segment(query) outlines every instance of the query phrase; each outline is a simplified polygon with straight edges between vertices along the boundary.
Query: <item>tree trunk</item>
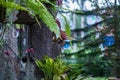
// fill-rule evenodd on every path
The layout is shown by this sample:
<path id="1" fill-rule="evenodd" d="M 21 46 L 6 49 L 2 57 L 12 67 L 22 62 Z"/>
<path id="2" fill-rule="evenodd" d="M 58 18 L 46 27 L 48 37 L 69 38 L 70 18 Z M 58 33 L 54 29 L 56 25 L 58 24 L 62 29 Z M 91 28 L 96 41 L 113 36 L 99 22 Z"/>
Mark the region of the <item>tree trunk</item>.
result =
<path id="1" fill-rule="evenodd" d="M 2 26 L 2 27 L 6 27 L 6 30 L 4 34 L 5 35 L 3 39 L 4 39 L 5 43 L 3 47 L 1 47 L 0 52 L 0 73 L 1 71 L 0 76 L 0 80 L 17 80 L 17 76 L 16 71 L 18 70 L 16 62 L 16 57 L 17 53 L 16 55 L 17 51 L 17 38 L 15 37 L 13 37 L 13 35 L 15 31 L 13 31 L 14 29 L 14 27 L 12 27 L 11 26 L 15 26 L 13 25 L 10 26 L 10 28 L 7 27 L 9 26 L 4 26 L 6 25 Z M 9 55 L 6 55 L 5 52 L 8 51 L 9 53 Z M 14 54 L 13 52 L 14 50 Z"/>
<path id="2" fill-rule="evenodd" d="M 48 28 L 47 26 L 46 28 L 46 26 L 41 20 L 40 25 L 41 23 L 41 28 L 37 23 L 32 25 L 31 27 L 30 25 L 29 38 L 29 47 L 32 47 L 35 51 L 35 52 L 32 56 L 33 58 L 33 55 L 35 59 L 36 58 L 40 60 L 45 56 L 47 55 L 48 56 L 52 58 L 55 58 L 60 54 L 61 50 L 60 45 L 57 43 L 52 41 L 52 33 Z M 36 80 L 41 80 L 39 79 L 43 77 L 43 73 L 36 68 L 35 72 L 36 78 L 39 78 Z"/>
<path id="3" fill-rule="evenodd" d="M 34 57 L 41 60 L 45 55 L 46 55 L 52 58 L 56 58 L 60 53 L 60 45 L 52 41 L 52 33 L 46 26 L 46 25 L 41 22 L 40 21 L 41 27 L 37 24 L 37 23 L 30 27 L 30 35 L 29 40 L 31 40 L 31 42 L 30 42 L 32 47 L 34 48 L 35 52 L 34 56 L 36 56 Z"/>
<path id="4" fill-rule="evenodd" d="M 4 53 L 0 53 L 0 73 L 1 71 L 0 76 L 0 80 L 17 80 L 15 72 L 13 65 L 12 63 L 11 65 L 11 62 L 9 58 L 5 58 L 3 54 Z"/>

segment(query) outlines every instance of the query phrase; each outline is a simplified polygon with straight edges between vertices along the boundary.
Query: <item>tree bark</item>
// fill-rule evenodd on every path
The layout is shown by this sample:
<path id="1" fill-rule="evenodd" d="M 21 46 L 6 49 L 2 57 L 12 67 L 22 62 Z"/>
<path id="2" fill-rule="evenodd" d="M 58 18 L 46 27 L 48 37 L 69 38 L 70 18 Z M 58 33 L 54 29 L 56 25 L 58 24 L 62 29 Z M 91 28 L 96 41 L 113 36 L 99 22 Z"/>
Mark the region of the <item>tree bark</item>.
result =
<path id="1" fill-rule="evenodd" d="M 6 25 L 2 26 L 2 27 L 6 27 L 6 30 L 4 34 L 4 38 L 3 38 L 5 43 L 3 47 L 0 48 L 0 73 L 1 71 L 0 76 L 0 80 L 17 80 L 17 76 L 16 71 L 18 70 L 16 62 L 16 58 L 15 58 L 17 54 L 15 55 L 14 53 L 18 53 L 17 52 L 17 46 L 16 48 L 17 44 L 17 38 L 15 37 L 13 37 L 14 31 L 12 31 L 16 28 L 12 27 L 11 26 L 15 26 L 13 25 L 9 26 L 11 27 L 9 29 L 8 26 L 4 26 Z M 10 52 L 9 53 L 9 55 L 6 55 L 5 52 L 6 51 Z M 13 54 L 13 51 L 10 50 L 14 50 L 14 52 Z"/>
<path id="2" fill-rule="evenodd" d="M 36 23 L 30 26 L 29 36 L 28 41 L 29 39 L 28 43 L 29 41 L 29 47 L 32 47 L 34 49 L 35 53 L 32 54 L 32 57 L 36 58 L 40 60 L 45 56 L 48 56 L 52 58 L 56 58 L 60 53 L 61 52 L 61 48 L 59 44 L 55 42 L 52 41 L 52 33 L 45 24 L 41 21 L 40 22 L 41 26 L 40 26 Z M 44 76 L 42 71 L 41 71 L 36 68 L 35 71 L 35 75 L 37 79 L 35 80 L 39 80 Z"/>
<path id="3" fill-rule="evenodd" d="M 35 52 L 34 56 L 36 56 L 34 57 L 40 60 L 46 55 L 52 58 L 56 58 L 60 53 L 61 52 L 60 47 L 60 45 L 52 41 L 52 33 L 44 23 L 40 22 L 41 26 L 41 28 L 37 23 L 30 27 L 30 35 L 29 40 L 31 40 L 31 42 L 30 42 L 32 47 L 34 48 Z"/>

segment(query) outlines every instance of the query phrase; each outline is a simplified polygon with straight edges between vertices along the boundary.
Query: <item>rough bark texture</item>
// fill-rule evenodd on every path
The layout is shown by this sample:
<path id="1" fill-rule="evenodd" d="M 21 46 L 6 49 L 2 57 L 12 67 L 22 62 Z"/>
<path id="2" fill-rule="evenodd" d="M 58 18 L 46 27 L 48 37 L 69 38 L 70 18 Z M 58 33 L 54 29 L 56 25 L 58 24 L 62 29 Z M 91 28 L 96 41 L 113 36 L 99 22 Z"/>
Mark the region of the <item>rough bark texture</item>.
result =
<path id="1" fill-rule="evenodd" d="M 18 80 L 16 78 L 15 71 L 13 65 L 12 63 L 11 65 L 11 62 L 9 58 L 5 58 L 3 54 L 4 53 L 0 53 L 0 80 Z"/>
<path id="2" fill-rule="evenodd" d="M 13 36 L 14 34 L 14 28 L 13 26 L 9 26 L 13 28 L 11 28 L 6 31 L 8 33 L 5 33 L 5 40 L 8 46 L 12 49 L 7 49 L 9 50 L 11 54 L 10 59 L 9 57 L 5 57 L 3 53 L 0 52 L 0 72 L 1 70 L 0 76 L 0 80 L 39 80 L 44 76 L 42 71 L 38 70 L 35 65 L 35 64 L 28 61 L 27 63 L 21 64 L 21 63 L 20 59 L 17 63 L 17 59 L 18 57 L 14 54 L 15 53 L 18 55 L 18 43 L 16 42 L 19 42 L 17 39 L 20 39 L 18 38 Z M 55 58 L 60 54 L 61 50 L 60 45 L 57 43 L 52 41 L 52 33 L 45 24 L 41 21 L 40 20 L 41 26 L 41 28 L 36 22 L 35 24 L 35 20 L 29 17 L 28 13 L 20 11 L 17 17 L 18 19 L 13 23 L 22 24 L 28 24 L 30 25 L 28 29 L 28 33 L 25 35 L 28 35 L 26 39 L 27 39 L 25 45 L 20 46 L 23 48 L 33 47 L 33 48 L 35 51 L 35 53 L 31 56 L 40 60 L 46 55 L 52 58 Z M 0 13 L 0 22 L 4 21 L 4 13 Z M 24 49 L 20 49 L 24 51 L 19 52 L 21 53 L 25 52 Z M 21 45 L 21 43 L 25 41 L 20 41 L 20 43 Z M 4 9 L 0 7 L 0 11 L 2 9 Z M 14 50 L 14 52 L 10 50 Z M 23 38 L 23 35 L 22 36 L 21 38 Z M 23 54 L 21 55 L 25 56 Z M 4 10 L 3 12 L 5 12 Z M 25 39 L 21 39 L 23 40 Z"/>
<path id="3" fill-rule="evenodd" d="M 52 58 L 55 58 L 60 54 L 61 50 L 61 49 L 59 44 L 52 41 L 52 33 L 46 26 L 46 25 L 41 22 L 40 21 L 41 25 L 41 28 L 37 23 L 30 27 L 30 35 L 29 40 L 31 40 L 30 43 L 33 48 L 34 48 L 35 52 L 33 56 L 36 58 L 40 60 L 45 56 L 47 55 L 48 56 Z M 38 80 L 43 77 L 43 73 L 36 68 L 35 71 L 36 75 L 35 73 L 37 80 Z"/>
<path id="4" fill-rule="evenodd" d="M 14 30 L 13 32 L 14 28 L 15 27 L 11 27 L 10 29 L 9 27 L 9 31 L 7 28 L 5 34 L 4 39 L 6 43 L 4 47 L 1 47 L 0 54 L 0 80 L 17 80 L 16 75 L 16 71 L 18 70 L 17 68 L 16 59 L 15 61 L 15 56 L 11 50 L 11 49 L 14 50 L 15 53 L 17 53 L 17 46 L 16 48 L 17 44 L 17 40 L 16 42 L 17 39 L 14 37 L 13 36 Z M 10 55 L 8 56 L 3 52 L 5 51 L 9 51 Z M 3 27 L 5 27 L 4 25 Z"/>
<path id="5" fill-rule="evenodd" d="M 22 65 L 20 60 L 19 59 L 17 63 L 17 58 L 19 58 L 15 55 L 18 55 L 18 43 L 17 43 L 19 38 L 18 38 L 15 36 L 16 32 L 14 25 L 11 25 L 9 29 L 7 29 L 4 37 L 7 44 L 10 48 L 9 49 L 6 45 L 5 48 L 6 51 L 7 49 L 10 53 L 10 55 L 9 57 L 5 57 L 4 52 L 4 50 L 1 54 L 0 52 L 0 69 L 1 73 L 0 76 L 0 80 L 39 80 L 44 76 L 43 73 L 43 72 L 36 68 L 35 64 L 28 61 L 28 62 L 23 64 L 22 62 Z M 26 41 L 26 42 L 22 47 L 26 48 L 27 44 L 28 44 L 28 47 L 33 47 L 35 51 L 34 55 L 33 53 L 32 56 L 32 57 L 36 58 L 40 60 L 45 56 L 46 56 L 46 55 L 50 57 L 55 58 L 60 54 L 61 50 L 60 45 L 57 43 L 52 41 L 52 32 L 47 28 L 49 27 L 45 27 L 47 26 L 41 22 L 40 21 L 41 25 L 41 29 L 40 27 L 37 23 L 32 25 L 27 28 L 29 30 L 31 30 L 27 32 L 29 33 L 24 33 L 29 36 Z M 25 39 L 21 39 L 21 44 L 23 44 L 24 40 Z M 21 49 L 23 50 L 22 53 L 25 52 L 25 49 Z M 21 37 L 24 38 L 26 37 Z M 23 53 L 22 55 L 24 56 Z M 14 54 L 13 52 L 14 50 Z M 28 40 L 28 43 L 27 42 Z"/>
<path id="6" fill-rule="evenodd" d="M 41 21 L 40 24 L 41 22 L 41 28 L 37 23 L 30 27 L 31 29 L 30 35 L 30 39 L 28 40 L 31 40 L 31 45 L 34 49 L 35 51 L 35 55 L 34 53 L 35 58 L 37 58 L 41 60 L 43 57 L 43 56 L 48 55 L 48 56 L 53 58 L 57 57 L 60 53 L 60 45 L 59 44 L 52 41 L 52 33 L 45 25 L 45 23 L 44 25 Z"/>

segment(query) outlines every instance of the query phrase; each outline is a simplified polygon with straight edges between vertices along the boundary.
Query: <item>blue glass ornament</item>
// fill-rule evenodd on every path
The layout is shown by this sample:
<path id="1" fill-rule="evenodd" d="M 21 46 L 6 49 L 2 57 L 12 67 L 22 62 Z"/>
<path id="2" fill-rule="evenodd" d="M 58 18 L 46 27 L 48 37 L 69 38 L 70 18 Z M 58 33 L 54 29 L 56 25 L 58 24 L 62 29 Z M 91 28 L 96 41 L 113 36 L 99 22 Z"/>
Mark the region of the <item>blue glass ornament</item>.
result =
<path id="1" fill-rule="evenodd" d="M 113 45 L 115 42 L 114 36 L 105 36 L 103 44 L 104 48 L 105 46 L 109 46 L 108 47 Z"/>
<path id="2" fill-rule="evenodd" d="M 63 46 L 64 49 L 68 49 L 70 46 L 70 41 L 69 40 L 65 40 L 65 44 Z"/>

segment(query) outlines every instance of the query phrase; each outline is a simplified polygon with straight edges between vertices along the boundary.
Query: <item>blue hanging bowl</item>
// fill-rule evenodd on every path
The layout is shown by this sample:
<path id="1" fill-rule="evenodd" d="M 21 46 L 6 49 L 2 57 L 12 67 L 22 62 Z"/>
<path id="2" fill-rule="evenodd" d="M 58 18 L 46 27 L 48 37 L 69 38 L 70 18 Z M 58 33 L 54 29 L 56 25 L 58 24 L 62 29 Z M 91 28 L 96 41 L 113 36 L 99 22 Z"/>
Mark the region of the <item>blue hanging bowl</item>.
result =
<path id="1" fill-rule="evenodd" d="M 69 40 L 65 40 L 65 44 L 63 46 L 64 49 L 68 49 L 70 46 L 70 41 Z"/>
<path id="2" fill-rule="evenodd" d="M 108 46 L 108 47 L 113 45 L 115 42 L 114 36 L 105 36 L 103 44 L 104 46 Z"/>

